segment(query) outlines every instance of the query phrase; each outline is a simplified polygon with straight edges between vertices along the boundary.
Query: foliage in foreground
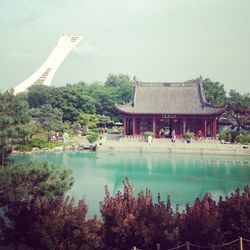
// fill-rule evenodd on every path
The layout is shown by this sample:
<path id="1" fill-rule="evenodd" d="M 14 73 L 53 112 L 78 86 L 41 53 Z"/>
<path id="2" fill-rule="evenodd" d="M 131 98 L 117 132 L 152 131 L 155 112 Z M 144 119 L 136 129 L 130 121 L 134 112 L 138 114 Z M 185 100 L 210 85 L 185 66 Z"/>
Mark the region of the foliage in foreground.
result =
<path id="1" fill-rule="evenodd" d="M 92 143 L 98 140 L 99 136 L 99 134 L 97 133 L 91 133 L 91 134 L 87 136 L 88 141 L 91 143 Z"/>
<path id="2" fill-rule="evenodd" d="M 87 220 L 86 215 L 88 209 L 86 203 L 82 201 L 75 205 L 74 200 L 69 198 L 64 199 L 63 195 L 58 197 L 52 198 L 38 197 L 28 201 L 28 200 L 11 203 L 7 209 L 5 209 L 5 216 L 12 222 L 10 227 L 4 224 L 3 231 L 5 237 L 3 243 L 12 245 L 17 248 L 21 246 L 25 249 L 53 249 L 70 249 L 74 250 L 83 249 L 89 250 L 96 249 L 100 249 L 101 239 L 100 229 L 102 224 L 95 218 Z"/>
<path id="3" fill-rule="evenodd" d="M 123 192 L 119 191 L 112 197 L 105 186 L 105 198 L 100 204 L 101 221 L 96 218 L 90 219 L 86 217 L 88 209 L 85 200 L 81 201 L 76 205 L 73 199 L 56 196 L 52 197 L 38 196 L 26 197 L 9 202 L 3 209 L 4 217 L 0 218 L 0 239 L 3 244 L 32 249 L 122 249 L 131 249 L 133 245 L 143 249 L 155 249 L 157 242 L 166 249 L 189 241 L 195 244 L 211 246 L 234 240 L 239 236 L 250 239 L 250 189 L 246 186 L 243 193 L 238 189 L 228 197 L 219 199 L 218 204 L 213 200 L 210 194 L 206 194 L 202 199 L 197 199 L 193 205 L 187 205 L 185 211 L 179 213 L 178 206 L 175 211 L 171 207 L 170 197 L 166 202 L 162 201 L 159 194 L 157 202 L 153 202 L 151 191 L 146 189 L 146 193 L 140 192 L 136 198 L 133 192 L 132 187 L 127 178 L 124 182 Z"/>
<path id="4" fill-rule="evenodd" d="M 31 162 L 20 164 L 11 164 L 7 166 L 0 168 L 0 208 L 7 206 L 13 202 L 20 201 L 26 201 L 31 199 L 35 197 L 52 197 L 64 194 L 73 184 L 72 171 L 63 168 L 53 164 L 44 161 L 42 162 Z"/>

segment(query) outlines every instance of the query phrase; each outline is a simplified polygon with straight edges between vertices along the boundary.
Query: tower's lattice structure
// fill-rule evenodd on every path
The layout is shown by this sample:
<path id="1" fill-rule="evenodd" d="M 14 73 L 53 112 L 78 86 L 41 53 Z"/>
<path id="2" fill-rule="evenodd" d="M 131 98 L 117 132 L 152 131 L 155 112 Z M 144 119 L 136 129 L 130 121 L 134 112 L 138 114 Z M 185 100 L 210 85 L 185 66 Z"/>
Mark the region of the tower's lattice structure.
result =
<path id="1" fill-rule="evenodd" d="M 47 59 L 41 66 L 40 68 L 24 81 L 18 85 L 14 88 L 14 93 L 16 94 L 18 93 L 27 91 L 28 88 L 33 85 L 36 84 L 50 85 L 51 82 L 53 77 L 60 65 L 68 54 L 69 54 L 74 47 L 81 41 L 83 37 L 81 36 L 63 34 L 59 39 L 55 47 Z"/>

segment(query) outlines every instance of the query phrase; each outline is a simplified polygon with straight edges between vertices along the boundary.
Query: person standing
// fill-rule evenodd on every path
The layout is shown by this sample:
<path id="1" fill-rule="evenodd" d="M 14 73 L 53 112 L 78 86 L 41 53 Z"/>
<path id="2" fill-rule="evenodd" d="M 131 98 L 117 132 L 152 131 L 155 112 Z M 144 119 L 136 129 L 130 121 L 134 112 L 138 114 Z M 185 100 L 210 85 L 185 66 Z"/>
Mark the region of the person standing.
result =
<path id="1" fill-rule="evenodd" d="M 176 140 L 176 138 L 175 129 L 173 129 L 171 135 L 171 140 L 174 144 Z"/>

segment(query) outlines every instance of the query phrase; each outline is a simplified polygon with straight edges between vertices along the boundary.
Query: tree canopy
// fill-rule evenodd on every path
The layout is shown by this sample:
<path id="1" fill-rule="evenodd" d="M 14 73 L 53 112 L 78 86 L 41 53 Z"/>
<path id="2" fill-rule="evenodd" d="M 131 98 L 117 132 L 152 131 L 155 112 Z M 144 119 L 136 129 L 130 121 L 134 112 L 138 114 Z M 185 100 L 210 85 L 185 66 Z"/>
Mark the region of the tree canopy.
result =
<path id="1" fill-rule="evenodd" d="M 205 93 L 206 101 L 209 103 L 217 105 L 223 105 L 226 101 L 227 100 L 226 96 L 226 92 L 222 83 L 218 82 L 214 82 L 209 79 L 209 78 L 204 79 L 200 78 L 202 79 L 203 88 Z"/>
<path id="2" fill-rule="evenodd" d="M 117 75 L 111 73 L 107 78 L 104 84 L 97 82 L 92 84 L 88 84 L 81 82 L 74 84 L 68 84 L 64 87 L 35 86 L 30 87 L 27 96 L 28 101 L 31 108 L 39 108 L 49 104 L 51 107 L 59 109 L 62 113 L 62 117 L 63 121 L 68 121 L 73 122 L 77 121 L 79 114 L 83 113 L 103 115 L 111 117 L 116 116 L 117 114 L 114 108 L 114 103 L 124 103 L 129 102 L 132 98 L 132 88 L 133 90 L 132 82 L 128 75 L 121 74 Z"/>
<path id="3" fill-rule="evenodd" d="M 0 93 L 0 152 L 1 156 L 0 161 L 0 165 L 5 165 L 6 157 L 10 151 L 9 147 L 10 141 L 18 138 L 22 138 L 28 136 L 29 132 L 27 131 L 29 126 L 29 122 L 31 118 L 29 106 L 25 96 L 23 95 L 14 96 L 11 92 L 7 92 L 3 94 Z"/>
<path id="4" fill-rule="evenodd" d="M 8 166 L 0 168 L 0 207 L 6 206 L 12 202 L 19 200 L 30 199 L 34 197 L 44 197 L 42 196 L 51 197 L 61 195 L 66 191 L 72 187 L 73 183 L 73 177 L 71 176 L 72 172 L 68 169 L 46 162 L 27 162 L 29 163 L 17 164 L 9 164 Z"/>

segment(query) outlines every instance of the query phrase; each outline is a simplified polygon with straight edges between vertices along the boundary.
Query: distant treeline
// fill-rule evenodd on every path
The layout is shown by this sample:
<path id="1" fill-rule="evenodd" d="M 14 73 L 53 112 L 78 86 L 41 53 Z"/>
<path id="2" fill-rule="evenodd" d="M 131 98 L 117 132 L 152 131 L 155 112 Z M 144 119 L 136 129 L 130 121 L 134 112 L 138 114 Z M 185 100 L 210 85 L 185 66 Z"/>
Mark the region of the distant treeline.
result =
<path id="1" fill-rule="evenodd" d="M 95 129 L 99 126 L 104 126 L 118 122 L 122 122 L 122 115 L 118 113 L 114 107 L 115 103 L 121 104 L 130 102 L 133 98 L 133 83 L 128 75 L 120 74 L 118 75 L 110 74 L 104 83 L 98 82 L 88 84 L 84 82 L 80 82 L 75 84 L 68 84 L 62 87 L 58 87 L 39 85 L 32 86 L 27 93 L 21 93 L 14 96 L 11 91 L 0 94 L 0 164 L 4 164 L 7 155 L 9 154 L 11 145 L 17 145 L 20 149 L 20 145 L 31 145 L 32 140 L 37 140 L 32 145 L 36 145 L 39 139 L 39 145 L 50 138 L 53 134 L 67 132 L 76 134 L 80 131 L 86 131 L 86 128 Z M 239 133 L 249 133 L 250 123 L 250 97 L 249 93 L 241 94 L 234 90 L 230 91 L 229 96 L 227 96 L 223 84 L 199 77 L 199 79 L 203 84 L 205 94 L 207 101 L 213 104 L 220 105 L 228 101 L 228 110 L 222 115 L 232 120 L 236 131 L 234 136 L 229 138 L 236 138 Z"/>
<path id="2" fill-rule="evenodd" d="M 62 117 L 63 121 L 75 122 L 80 114 L 81 113 L 97 114 L 112 117 L 115 121 L 118 114 L 114 108 L 115 103 L 121 104 L 129 102 L 132 98 L 133 84 L 129 77 L 129 76 L 121 74 L 117 75 L 110 74 L 105 82 L 106 83 L 95 82 L 91 84 L 86 84 L 85 82 L 81 82 L 74 84 L 68 84 L 63 87 L 52 87 L 41 85 L 36 85 L 29 88 L 29 92 L 27 94 L 27 98 L 30 108 L 40 108 L 43 106 L 48 104 L 62 112 Z"/>
<path id="3" fill-rule="evenodd" d="M 76 121 L 80 113 L 87 113 L 108 116 L 115 121 L 121 120 L 121 117 L 114 108 L 114 104 L 116 103 L 120 104 L 127 103 L 133 99 L 133 85 L 132 81 L 128 75 L 120 74 L 118 75 L 110 74 L 104 83 L 99 82 L 95 82 L 91 84 L 86 84 L 85 82 L 81 82 L 74 84 L 68 84 L 64 87 L 32 86 L 27 94 L 27 98 L 30 108 L 41 108 L 41 106 L 48 104 L 55 108 L 59 109 L 62 113 L 63 121 L 68 121 L 72 123 Z M 228 97 L 223 84 L 219 82 L 213 82 L 208 78 L 204 79 L 200 76 L 198 79 L 202 82 L 207 102 L 217 105 L 222 105 L 228 101 L 228 112 L 226 116 L 235 118 L 240 126 L 250 122 L 249 118 L 250 106 L 250 93 L 241 94 L 235 90 L 230 90 Z M 240 119 L 236 118 L 240 116 L 242 117 Z M 247 113 L 248 117 L 245 117 Z"/>

